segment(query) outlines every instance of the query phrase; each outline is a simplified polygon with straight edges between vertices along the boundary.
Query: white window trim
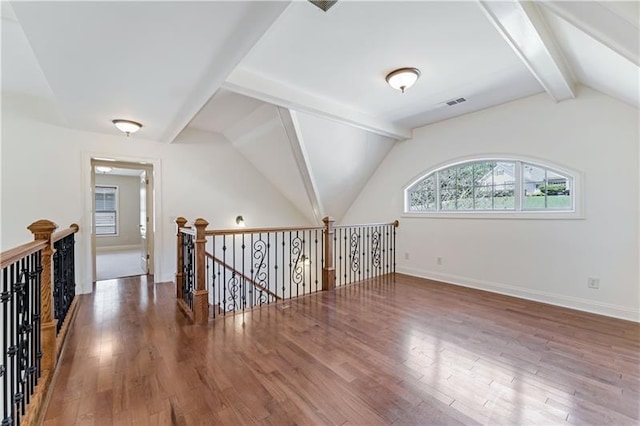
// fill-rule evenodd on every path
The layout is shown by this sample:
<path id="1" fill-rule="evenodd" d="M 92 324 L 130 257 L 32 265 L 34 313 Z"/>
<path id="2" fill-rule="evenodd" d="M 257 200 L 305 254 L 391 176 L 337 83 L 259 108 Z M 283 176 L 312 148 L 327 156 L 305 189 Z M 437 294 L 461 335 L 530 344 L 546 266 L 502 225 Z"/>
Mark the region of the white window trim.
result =
<path id="1" fill-rule="evenodd" d="M 584 219 L 583 196 L 583 178 L 582 173 L 545 159 L 509 154 L 492 154 L 457 158 L 450 161 L 440 163 L 428 169 L 413 177 L 408 183 L 403 186 L 403 211 L 402 218 L 426 218 L 489 219 L 531 219 L 535 220 L 546 219 Z M 510 210 L 506 211 L 498 210 L 491 211 L 487 210 L 444 211 L 439 210 L 433 211 L 410 211 L 408 192 L 411 187 L 430 174 L 436 173 L 436 185 L 439 185 L 439 171 L 465 163 L 477 161 L 504 161 L 519 162 L 520 166 L 515 167 L 516 180 L 518 188 L 514 192 L 516 210 Z M 572 184 L 571 192 L 573 196 L 573 208 L 568 210 L 522 210 L 523 199 L 522 194 L 522 185 L 521 166 L 522 162 L 541 167 L 571 178 Z M 436 197 L 437 208 L 440 208 L 440 197 Z"/>
<path id="2" fill-rule="evenodd" d="M 119 196 L 120 196 L 119 185 L 109 184 L 97 184 L 96 182 L 95 187 L 107 187 L 116 189 L 115 205 L 116 217 L 116 233 L 112 234 L 97 234 L 95 227 L 95 214 L 98 213 L 95 208 L 95 198 L 96 196 L 94 192 L 93 199 L 94 223 L 94 229 L 93 231 L 97 239 L 98 238 L 111 238 L 119 236 L 120 224 Z"/>

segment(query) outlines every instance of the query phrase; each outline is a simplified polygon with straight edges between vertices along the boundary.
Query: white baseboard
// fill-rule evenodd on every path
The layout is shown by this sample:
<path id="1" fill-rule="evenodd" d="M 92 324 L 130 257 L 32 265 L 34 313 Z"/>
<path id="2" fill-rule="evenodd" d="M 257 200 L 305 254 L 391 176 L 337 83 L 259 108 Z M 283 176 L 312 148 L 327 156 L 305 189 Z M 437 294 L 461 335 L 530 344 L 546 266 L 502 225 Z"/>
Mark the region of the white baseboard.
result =
<path id="1" fill-rule="evenodd" d="M 612 317 L 628 320 L 636 322 L 640 322 L 640 310 L 636 310 L 628 307 L 610 304 L 579 298 L 523 288 L 505 284 L 492 282 L 454 275 L 424 270 L 403 266 L 396 266 L 396 272 L 450 284 L 482 290 L 525 299 Z"/>
<path id="2" fill-rule="evenodd" d="M 135 244 L 133 245 L 124 245 L 104 246 L 96 247 L 96 252 L 108 252 L 119 251 L 138 250 L 142 250 L 141 248 L 141 244 Z"/>

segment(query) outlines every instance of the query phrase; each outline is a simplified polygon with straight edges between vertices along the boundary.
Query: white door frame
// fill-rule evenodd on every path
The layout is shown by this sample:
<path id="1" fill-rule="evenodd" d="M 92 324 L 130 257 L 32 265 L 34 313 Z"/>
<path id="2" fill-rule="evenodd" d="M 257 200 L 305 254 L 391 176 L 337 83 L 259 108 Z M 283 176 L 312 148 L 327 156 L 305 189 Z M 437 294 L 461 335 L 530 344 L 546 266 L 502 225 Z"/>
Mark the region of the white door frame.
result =
<path id="1" fill-rule="evenodd" d="M 150 272 L 154 273 L 155 282 L 160 282 L 163 273 L 161 260 L 162 225 L 161 202 L 161 164 L 160 159 L 134 157 L 92 152 L 83 152 L 82 170 L 84 215 L 84 229 L 88 231 L 84 233 L 85 260 L 86 258 L 85 277 L 86 286 L 84 292 L 91 292 L 95 281 L 95 236 L 93 230 L 93 198 L 94 176 L 94 160 L 100 163 L 107 163 L 114 167 L 124 165 L 129 168 L 142 169 L 146 168 L 152 171 L 149 175 L 149 189 L 152 202 L 152 209 L 150 217 L 152 236 L 149 247 L 153 254 L 150 260 Z"/>

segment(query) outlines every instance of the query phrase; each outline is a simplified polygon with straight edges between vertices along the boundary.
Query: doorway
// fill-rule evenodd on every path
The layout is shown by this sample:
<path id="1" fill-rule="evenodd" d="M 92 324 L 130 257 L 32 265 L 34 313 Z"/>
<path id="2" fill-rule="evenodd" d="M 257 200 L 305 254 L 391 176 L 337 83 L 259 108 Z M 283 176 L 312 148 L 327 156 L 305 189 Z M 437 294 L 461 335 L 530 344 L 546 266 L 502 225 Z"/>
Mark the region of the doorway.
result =
<path id="1" fill-rule="evenodd" d="M 97 281 L 150 274 L 154 275 L 153 254 L 153 166 L 149 164 L 106 160 L 93 158 L 91 162 L 91 170 L 92 206 L 91 210 L 92 226 L 93 281 Z"/>

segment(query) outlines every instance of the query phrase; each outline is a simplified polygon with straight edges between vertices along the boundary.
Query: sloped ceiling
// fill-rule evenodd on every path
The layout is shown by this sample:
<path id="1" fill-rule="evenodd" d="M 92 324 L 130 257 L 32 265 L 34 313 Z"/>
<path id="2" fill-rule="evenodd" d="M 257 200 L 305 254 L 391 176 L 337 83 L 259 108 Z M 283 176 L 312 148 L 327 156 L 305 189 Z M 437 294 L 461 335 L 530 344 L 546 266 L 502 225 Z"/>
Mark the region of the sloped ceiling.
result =
<path id="1" fill-rule="evenodd" d="M 169 142 L 173 140 L 217 89 L 229 73 L 286 7 L 287 2 L 12 2 L 14 11 L 60 108 L 70 123 L 81 129 L 113 134 L 112 118 L 126 118 L 144 123 L 144 138 Z M 3 50 L 14 48 L 3 41 Z"/>
<path id="2" fill-rule="evenodd" d="M 344 124 L 301 112 L 295 112 L 294 116 L 297 122 L 299 140 L 308 154 L 310 173 L 315 182 L 316 189 L 321 205 L 322 216 L 332 216 L 339 222 L 391 148 L 396 140 Z"/>
<path id="3" fill-rule="evenodd" d="M 411 139 L 412 129 L 544 91 L 556 102 L 576 97 L 575 84 L 584 84 L 639 108 L 640 104 L 640 2 L 556 1 L 340 1 L 326 13 L 305 1 L 101 2 L 2 2 L 2 100 L 12 111 L 45 121 L 96 132 L 116 134 L 111 119 L 125 118 L 143 122 L 143 130 L 131 136 L 171 143 L 182 130 L 193 128 L 223 135 L 312 222 L 324 215 L 341 217 L 395 140 Z M 404 94 L 390 88 L 383 80 L 389 71 L 404 66 L 419 67 L 423 76 Z M 464 97 L 466 102 L 446 107 L 446 101 Z"/>

